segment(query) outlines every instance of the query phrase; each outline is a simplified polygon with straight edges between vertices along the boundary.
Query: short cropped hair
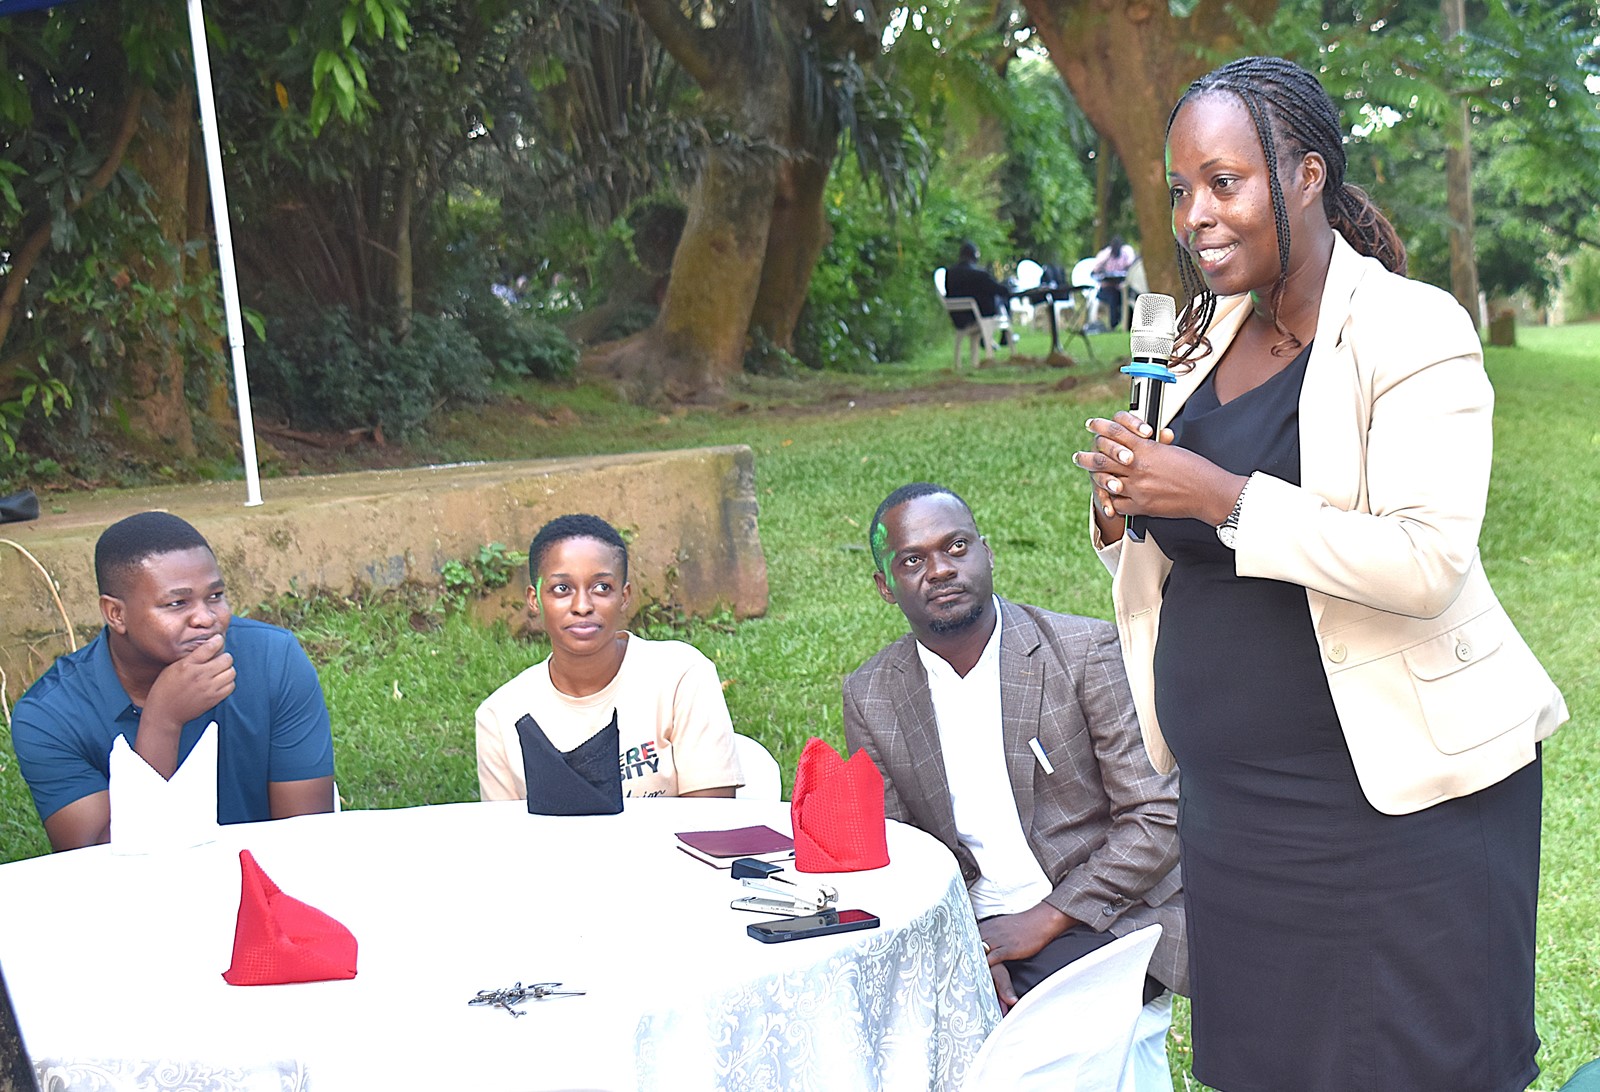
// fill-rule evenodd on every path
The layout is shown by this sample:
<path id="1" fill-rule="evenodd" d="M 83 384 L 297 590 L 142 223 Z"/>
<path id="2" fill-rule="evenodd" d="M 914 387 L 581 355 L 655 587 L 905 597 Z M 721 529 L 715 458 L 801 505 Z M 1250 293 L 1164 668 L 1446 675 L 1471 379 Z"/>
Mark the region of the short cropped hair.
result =
<path id="1" fill-rule="evenodd" d="M 968 239 L 960 244 L 958 252 L 958 261 L 975 261 L 979 254 L 977 246 Z"/>
<path id="2" fill-rule="evenodd" d="M 934 495 L 946 495 L 956 500 L 971 516 L 972 510 L 965 500 L 949 488 L 929 482 L 915 482 L 900 487 L 890 493 L 878 507 L 869 525 L 869 543 L 875 569 L 883 572 L 886 561 L 886 532 L 882 522 L 886 513 L 911 500 Z"/>
<path id="3" fill-rule="evenodd" d="M 206 539 L 188 522 L 168 512 L 146 511 L 120 520 L 106 529 L 97 541 L 93 560 L 99 594 L 120 597 L 125 590 L 128 574 L 147 558 L 198 548 L 211 549 Z"/>
<path id="4" fill-rule="evenodd" d="M 553 519 L 540 528 L 531 542 L 528 553 L 530 583 L 537 586 L 544 556 L 553 545 L 574 538 L 592 538 L 614 548 L 621 557 L 621 578 L 625 583 L 628 578 L 628 552 L 626 544 L 619 532 L 607 522 L 599 517 L 587 514 L 568 514 Z"/>

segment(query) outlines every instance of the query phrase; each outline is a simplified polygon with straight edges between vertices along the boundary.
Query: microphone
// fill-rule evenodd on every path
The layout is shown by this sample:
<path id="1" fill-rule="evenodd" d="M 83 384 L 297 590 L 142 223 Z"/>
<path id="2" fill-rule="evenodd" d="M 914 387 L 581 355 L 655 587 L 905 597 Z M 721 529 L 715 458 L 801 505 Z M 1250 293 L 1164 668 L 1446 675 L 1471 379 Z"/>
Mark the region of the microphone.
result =
<path id="1" fill-rule="evenodd" d="M 1130 376 L 1131 386 L 1129 409 L 1152 427 L 1154 437 L 1158 438 L 1161 425 L 1161 408 L 1164 386 L 1177 378 L 1168 366 L 1177 334 L 1175 300 L 1169 295 L 1145 293 L 1136 298 L 1130 331 L 1131 362 L 1119 370 Z M 1143 529 L 1134 527 L 1136 517 L 1128 516 L 1125 525 L 1127 534 L 1136 541 L 1143 541 Z"/>

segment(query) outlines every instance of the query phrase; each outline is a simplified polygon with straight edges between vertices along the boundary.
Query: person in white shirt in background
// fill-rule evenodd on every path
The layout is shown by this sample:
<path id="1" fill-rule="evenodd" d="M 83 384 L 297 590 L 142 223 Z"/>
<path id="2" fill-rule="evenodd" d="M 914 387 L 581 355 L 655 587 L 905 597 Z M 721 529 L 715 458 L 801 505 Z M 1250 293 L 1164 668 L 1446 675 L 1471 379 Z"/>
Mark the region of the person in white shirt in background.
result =
<path id="1" fill-rule="evenodd" d="M 1130 269 L 1139 259 L 1134 248 L 1126 244 L 1121 235 L 1113 235 L 1108 246 L 1099 251 L 1090 274 L 1100 286 L 1096 295 L 1097 312 L 1091 316 L 1088 332 L 1103 332 L 1108 329 L 1117 329 L 1123 312 L 1123 286 Z M 1100 322 L 1098 312 L 1098 306 L 1105 306 L 1107 314 L 1105 323 Z"/>

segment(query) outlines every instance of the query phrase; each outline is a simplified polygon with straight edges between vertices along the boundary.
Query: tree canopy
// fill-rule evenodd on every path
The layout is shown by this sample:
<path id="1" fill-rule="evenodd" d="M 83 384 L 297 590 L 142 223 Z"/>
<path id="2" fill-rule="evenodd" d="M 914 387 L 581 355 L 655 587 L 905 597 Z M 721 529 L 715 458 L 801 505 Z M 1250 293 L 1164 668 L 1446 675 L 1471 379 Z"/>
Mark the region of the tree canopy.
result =
<path id="1" fill-rule="evenodd" d="M 1274 50 L 1315 68 L 1348 115 L 1352 161 L 1400 226 L 1419 276 L 1448 281 L 1447 211 L 1439 183 L 1455 113 L 1464 103 L 1472 152 L 1478 263 L 1486 292 L 1546 302 L 1600 244 L 1598 9 L 1572 0 L 1472 0 L 1460 38 L 1448 39 L 1432 0 L 1110 0 L 931 0 L 917 5 L 845 0 L 210 0 L 211 49 L 250 342 L 267 427 L 414 430 L 440 405 L 488 397 L 496 384 L 567 376 L 577 364 L 647 400 L 718 398 L 746 368 L 855 367 L 901 358 L 943 326 L 927 275 L 970 236 L 992 257 L 1071 263 L 1114 225 L 1136 225 L 1153 288 L 1174 288 L 1162 148 L 1167 113 L 1189 80 L 1231 56 Z M 1 20 L 0 143 L 0 479 L 75 445 L 152 460 L 229 459 L 221 328 L 182 0 L 96 0 Z"/>

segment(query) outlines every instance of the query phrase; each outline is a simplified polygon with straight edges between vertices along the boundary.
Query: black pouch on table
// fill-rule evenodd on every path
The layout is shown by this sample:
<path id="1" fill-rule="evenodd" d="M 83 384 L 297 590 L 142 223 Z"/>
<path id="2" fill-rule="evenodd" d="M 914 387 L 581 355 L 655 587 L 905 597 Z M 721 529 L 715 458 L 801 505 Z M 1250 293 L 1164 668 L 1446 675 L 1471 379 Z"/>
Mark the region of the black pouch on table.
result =
<path id="1" fill-rule="evenodd" d="M 572 750 L 564 753 L 555 747 L 531 716 L 525 714 L 515 722 L 522 748 L 529 814 L 551 815 L 599 815 L 620 813 L 623 809 L 617 716 L 614 710 L 610 724 Z"/>

